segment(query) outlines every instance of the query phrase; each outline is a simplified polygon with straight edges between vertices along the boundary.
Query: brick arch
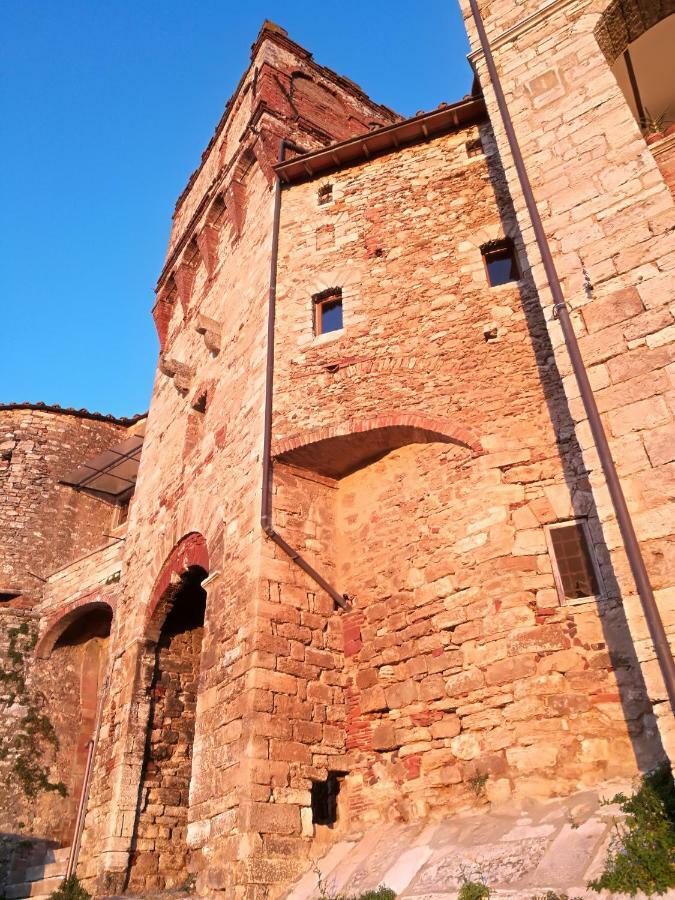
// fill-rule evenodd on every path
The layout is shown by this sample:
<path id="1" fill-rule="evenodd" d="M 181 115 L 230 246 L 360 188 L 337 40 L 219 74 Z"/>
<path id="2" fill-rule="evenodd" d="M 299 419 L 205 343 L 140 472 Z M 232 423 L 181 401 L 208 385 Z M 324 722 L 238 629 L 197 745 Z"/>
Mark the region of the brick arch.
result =
<path id="1" fill-rule="evenodd" d="M 181 578 L 191 571 L 198 570 L 209 573 L 209 554 L 206 540 L 200 532 L 189 532 L 177 542 L 163 564 L 155 580 L 148 605 L 145 621 L 145 634 L 148 639 L 156 641 L 172 598 L 172 587 L 180 584 Z"/>
<path id="2" fill-rule="evenodd" d="M 594 33 L 600 47 L 609 64 L 612 65 L 626 49 L 632 43 L 665 18 L 675 13 L 675 0 L 612 0 L 605 8 L 595 29 Z"/>
<path id="3" fill-rule="evenodd" d="M 313 296 L 327 289 L 338 287 L 342 289 L 344 293 L 348 293 L 351 286 L 359 283 L 362 276 L 362 268 L 360 264 L 355 264 L 350 262 L 329 270 L 322 271 L 315 274 L 304 284 L 303 290 L 309 296 Z"/>
<path id="4" fill-rule="evenodd" d="M 93 611 L 109 610 L 114 617 L 116 599 L 112 597 L 98 597 L 97 599 L 85 598 L 74 601 L 61 609 L 49 619 L 42 635 L 37 642 L 35 649 L 35 657 L 39 659 L 49 659 L 56 643 L 69 626 L 82 617 Z"/>
<path id="5" fill-rule="evenodd" d="M 275 442 L 271 454 L 280 461 L 311 470 L 328 477 L 339 478 L 392 450 L 413 443 L 428 443 L 435 442 L 453 444 L 466 448 L 476 454 L 484 452 L 479 438 L 469 429 L 440 418 L 430 417 L 420 413 L 386 413 L 374 417 L 348 420 L 328 426 L 299 433 Z"/>

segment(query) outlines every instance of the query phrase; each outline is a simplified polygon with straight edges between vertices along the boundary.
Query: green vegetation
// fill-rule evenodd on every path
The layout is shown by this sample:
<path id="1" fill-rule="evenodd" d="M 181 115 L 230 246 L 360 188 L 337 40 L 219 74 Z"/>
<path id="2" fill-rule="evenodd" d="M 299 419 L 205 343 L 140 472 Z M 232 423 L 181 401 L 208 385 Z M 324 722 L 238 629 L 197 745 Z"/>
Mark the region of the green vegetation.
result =
<path id="1" fill-rule="evenodd" d="M 607 805 L 617 803 L 625 815 L 625 820 L 615 822 L 613 835 L 602 875 L 587 886 L 598 893 L 603 890 L 635 896 L 640 890 L 648 895 L 664 895 L 669 888 L 675 887 L 675 787 L 670 767 L 664 765 L 643 778 L 637 791 L 630 798 L 623 794 L 616 795 Z"/>
<path id="2" fill-rule="evenodd" d="M 82 886 L 76 875 L 72 875 L 62 881 L 58 889 L 53 892 L 50 896 L 50 900 L 90 900 L 91 896 Z"/>
<path id="3" fill-rule="evenodd" d="M 42 711 L 46 705 L 46 699 L 41 692 L 29 690 L 25 680 L 24 669 L 26 656 L 31 653 L 35 645 L 37 635 L 31 631 L 26 621 L 17 627 L 8 629 L 9 642 L 7 652 L 8 668 L 0 669 L 0 690 L 3 694 L 1 701 L 7 708 L 15 704 L 25 710 L 14 731 L 0 736 L 0 761 L 11 760 L 11 772 L 17 779 L 25 796 L 32 799 L 41 792 L 56 791 L 65 797 L 66 789 L 62 782 L 54 783 L 48 779 L 48 770 L 39 762 L 44 756 L 44 745 L 50 745 L 54 750 L 58 749 L 58 740 L 51 721 Z"/>
<path id="4" fill-rule="evenodd" d="M 337 893 L 333 890 L 331 885 L 323 877 L 320 869 L 317 863 L 313 861 L 312 868 L 317 878 L 318 900 L 396 900 L 396 892 L 382 884 L 376 889 L 363 892 L 359 894 L 351 894 Z"/>
<path id="5" fill-rule="evenodd" d="M 482 773 L 478 771 L 468 779 L 468 784 L 473 793 L 479 798 L 485 797 L 485 787 L 489 777 L 488 772 Z"/>
<path id="6" fill-rule="evenodd" d="M 367 891 L 355 896 L 352 900 L 396 900 L 396 893 L 391 889 L 381 885 L 375 890 Z"/>
<path id="7" fill-rule="evenodd" d="M 491 893 L 490 889 L 484 883 L 467 880 L 464 880 L 458 893 L 458 900 L 489 900 Z"/>

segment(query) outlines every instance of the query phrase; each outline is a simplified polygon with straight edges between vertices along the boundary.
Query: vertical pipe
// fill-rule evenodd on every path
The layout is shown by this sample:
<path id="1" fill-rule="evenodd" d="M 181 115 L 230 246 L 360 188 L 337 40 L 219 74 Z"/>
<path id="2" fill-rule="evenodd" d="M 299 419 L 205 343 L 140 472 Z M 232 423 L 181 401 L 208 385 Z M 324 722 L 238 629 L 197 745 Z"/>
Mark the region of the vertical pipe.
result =
<path id="1" fill-rule="evenodd" d="M 665 630 L 653 593 L 644 561 L 596 402 L 584 364 L 548 242 L 510 114 L 477 1 L 469 0 L 471 10 L 522 191 L 550 288 L 570 359 L 608 488 L 632 573 L 671 705 L 671 711 L 675 713 L 675 665 Z"/>
<path id="2" fill-rule="evenodd" d="M 271 454 L 274 370 L 274 347 L 279 237 L 281 205 L 281 179 L 279 173 L 275 173 L 275 187 L 272 240 L 268 303 L 267 342 L 263 452 L 262 491 L 260 523 L 265 534 L 325 591 L 339 607 L 346 610 L 350 608 L 347 598 L 326 581 L 303 556 L 283 539 L 274 529 L 272 513 L 272 463 Z M 287 147 L 303 152 L 301 148 L 296 147 L 284 138 L 279 142 L 278 161 L 282 163 Z"/>

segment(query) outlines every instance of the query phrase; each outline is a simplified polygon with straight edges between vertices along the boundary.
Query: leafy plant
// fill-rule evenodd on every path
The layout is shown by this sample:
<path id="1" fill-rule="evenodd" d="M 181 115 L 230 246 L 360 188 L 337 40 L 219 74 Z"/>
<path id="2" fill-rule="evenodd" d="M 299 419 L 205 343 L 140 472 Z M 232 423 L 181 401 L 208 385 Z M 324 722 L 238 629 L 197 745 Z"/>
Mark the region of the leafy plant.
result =
<path id="1" fill-rule="evenodd" d="M 65 797 L 66 787 L 62 782 L 52 783 L 48 776 L 48 769 L 43 763 L 45 755 L 45 745 L 50 745 L 54 750 L 58 749 L 59 742 L 51 721 L 42 711 L 47 705 L 45 696 L 40 691 L 30 690 L 25 679 L 26 660 L 35 646 L 37 636 L 26 621 L 17 627 L 6 630 L 9 640 L 6 655 L 7 668 L 0 670 L 0 689 L 2 693 L 0 701 L 5 708 L 16 703 L 26 710 L 16 729 L 0 735 L 0 761 L 8 761 L 8 768 L 16 779 L 27 798 L 33 798 L 42 791 L 55 791 Z"/>
<path id="2" fill-rule="evenodd" d="M 535 895 L 529 899 L 532 900 L 581 900 L 581 898 L 569 898 L 567 894 L 563 893 L 559 893 L 552 890 L 550 890 L 545 893 L 540 895 Z"/>
<path id="3" fill-rule="evenodd" d="M 62 881 L 60 885 L 50 896 L 50 900 L 90 900 L 91 896 L 83 887 L 76 875 L 72 875 Z"/>
<path id="4" fill-rule="evenodd" d="M 473 793 L 479 798 L 482 798 L 485 794 L 485 787 L 489 777 L 487 772 L 482 773 L 478 771 L 468 779 L 468 784 Z"/>
<path id="5" fill-rule="evenodd" d="M 657 116 L 653 116 L 646 108 L 645 113 L 640 122 L 642 130 L 647 134 L 658 134 L 662 132 L 669 121 L 668 116 L 669 109 L 666 109 L 664 112 Z"/>
<path id="6" fill-rule="evenodd" d="M 625 820 L 615 822 L 613 835 L 602 875 L 587 886 L 598 893 L 603 890 L 635 896 L 640 890 L 648 895 L 663 895 L 670 888 L 675 887 L 675 786 L 670 768 L 667 764 L 644 776 L 637 791 L 630 797 L 620 793 L 611 799 L 607 805 L 617 803 L 625 815 Z"/>
<path id="7" fill-rule="evenodd" d="M 461 885 L 458 895 L 458 900 L 488 900 L 492 894 L 490 890 L 484 883 L 466 880 Z"/>
<path id="8" fill-rule="evenodd" d="M 356 896 L 352 900 L 396 900 L 396 893 L 391 889 L 381 884 L 376 890 L 367 891 Z"/>
<path id="9" fill-rule="evenodd" d="M 317 882 L 318 896 L 319 900 L 396 900 L 396 893 L 391 888 L 381 885 L 376 889 L 367 891 L 353 895 L 335 892 L 332 885 L 322 876 L 321 871 L 315 860 L 311 867 L 317 878 Z"/>

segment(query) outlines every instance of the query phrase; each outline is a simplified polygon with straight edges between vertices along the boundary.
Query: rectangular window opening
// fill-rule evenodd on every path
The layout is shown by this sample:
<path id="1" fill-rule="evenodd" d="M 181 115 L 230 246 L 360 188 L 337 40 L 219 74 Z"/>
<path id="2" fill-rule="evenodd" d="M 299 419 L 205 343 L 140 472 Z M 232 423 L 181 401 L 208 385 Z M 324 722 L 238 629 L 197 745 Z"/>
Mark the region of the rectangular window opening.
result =
<path id="1" fill-rule="evenodd" d="M 557 588 L 562 604 L 587 599 L 597 598 L 603 594 L 597 562 L 589 536 L 586 520 L 575 520 L 547 526 L 547 539 Z"/>
<path id="2" fill-rule="evenodd" d="M 313 297 L 314 313 L 314 331 L 316 336 L 344 329 L 343 328 L 342 292 L 340 288 L 330 288 Z"/>
<path id="3" fill-rule="evenodd" d="M 484 154 L 484 150 L 482 142 L 480 137 L 467 141 L 466 146 L 467 154 L 469 158 L 476 157 Z"/>
<path id="4" fill-rule="evenodd" d="M 333 185 L 329 183 L 319 186 L 318 193 L 318 204 L 323 205 L 327 204 L 331 202 L 333 198 Z"/>
<path id="5" fill-rule="evenodd" d="M 312 820 L 314 825 L 323 825 L 331 827 L 337 823 L 337 800 L 340 790 L 341 781 L 345 776 L 346 772 L 329 772 L 325 781 L 312 781 L 311 792 L 311 798 Z"/>
<path id="6" fill-rule="evenodd" d="M 131 499 L 133 495 L 133 491 L 129 491 L 128 493 L 119 498 L 114 508 L 113 515 L 113 528 L 119 527 L 127 522 L 128 518 Z"/>
<path id="7" fill-rule="evenodd" d="M 489 284 L 493 287 L 518 281 L 520 277 L 520 272 L 514 246 L 510 241 L 501 241 L 492 243 L 482 248 L 482 253 Z"/>

